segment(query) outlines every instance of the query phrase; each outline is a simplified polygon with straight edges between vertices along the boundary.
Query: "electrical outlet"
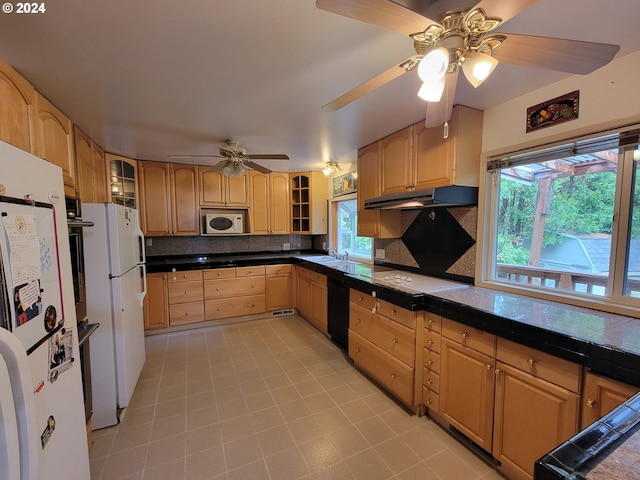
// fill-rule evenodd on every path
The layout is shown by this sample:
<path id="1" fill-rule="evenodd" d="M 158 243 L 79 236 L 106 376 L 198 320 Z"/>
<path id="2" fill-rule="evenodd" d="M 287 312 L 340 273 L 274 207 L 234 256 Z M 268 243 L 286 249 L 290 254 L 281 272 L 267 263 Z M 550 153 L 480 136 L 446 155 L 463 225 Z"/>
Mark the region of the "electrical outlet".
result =
<path id="1" fill-rule="evenodd" d="M 288 251 L 286 250 L 290 250 L 290 243 L 283 243 L 283 250 Z"/>
<path id="2" fill-rule="evenodd" d="M 151 247 L 153 243 L 153 242 L 152 238 L 145 238 L 145 246 L 147 247 Z"/>
<path id="3" fill-rule="evenodd" d="M 375 252 L 375 258 L 378 259 L 385 259 L 385 250 L 383 249 L 376 249 Z"/>
<path id="4" fill-rule="evenodd" d="M 322 242 L 322 250 L 327 250 L 326 246 L 326 242 Z"/>

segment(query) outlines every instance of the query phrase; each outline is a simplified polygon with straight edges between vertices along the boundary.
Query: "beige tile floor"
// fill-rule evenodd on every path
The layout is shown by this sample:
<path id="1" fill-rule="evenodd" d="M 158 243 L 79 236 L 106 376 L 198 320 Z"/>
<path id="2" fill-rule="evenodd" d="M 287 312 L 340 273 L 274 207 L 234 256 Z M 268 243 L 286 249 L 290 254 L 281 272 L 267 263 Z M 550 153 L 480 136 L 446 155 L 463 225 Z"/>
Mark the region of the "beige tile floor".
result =
<path id="1" fill-rule="evenodd" d="M 170 480 L 333 479 L 498 480 L 502 478 L 493 468 L 464 447 L 428 418 L 411 415 L 381 391 L 349 363 L 341 350 L 299 316 L 287 316 L 146 337 L 147 360 L 129 407 L 120 425 L 93 432 L 94 444 L 90 455 L 92 480 Z"/>

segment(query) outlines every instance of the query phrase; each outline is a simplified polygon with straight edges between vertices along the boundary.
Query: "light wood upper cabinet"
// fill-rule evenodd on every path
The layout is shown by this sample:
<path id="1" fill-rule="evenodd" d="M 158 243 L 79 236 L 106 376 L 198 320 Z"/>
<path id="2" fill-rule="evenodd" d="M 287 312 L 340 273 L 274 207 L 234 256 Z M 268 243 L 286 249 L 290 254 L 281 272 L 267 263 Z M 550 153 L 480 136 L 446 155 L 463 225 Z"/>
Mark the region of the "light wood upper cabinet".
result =
<path id="1" fill-rule="evenodd" d="M 413 127 L 410 126 L 387 137 L 383 138 L 380 142 L 380 167 L 381 171 L 380 188 L 381 195 L 400 193 L 413 188 L 413 157 L 412 153 L 413 135 Z"/>
<path id="2" fill-rule="evenodd" d="M 272 172 L 268 174 L 264 174 L 254 171 L 249 172 L 250 206 L 249 210 L 250 222 L 250 232 L 256 234 L 285 234 L 289 233 L 289 173 Z"/>
<path id="3" fill-rule="evenodd" d="M 36 93 L 34 87 L 0 58 L 0 139 L 17 147 L 27 152 L 36 153 L 35 130 L 35 99 Z"/>
<path id="4" fill-rule="evenodd" d="M 137 170 L 138 168 L 136 160 L 112 154 L 106 153 L 105 157 L 107 172 L 109 178 L 108 183 L 110 202 L 133 208 L 139 208 L 138 201 L 138 177 Z"/>
<path id="5" fill-rule="evenodd" d="M 170 168 L 171 190 L 171 209 L 172 215 L 173 235 L 198 235 L 200 232 L 200 225 L 198 203 L 198 166 L 179 164 L 171 164 Z"/>
<path id="6" fill-rule="evenodd" d="M 366 199 L 380 196 L 380 158 L 381 142 L 377 142 L 362 148 L 358 152 L 357 164 L 358 186 L 357 201 L 358 215 L 357 220 L 358 236 L 380 238 L 399 238 L 401 234 L 401 215 L 399 211 L 383 210 L 365 210 L 364 205 Z"/>
<path id="7" fill-rule="evenodd" d="M 65 115 L 40 94 L 36 93 L 37 116 L 36 123 L 37 141 L 36 145 L 37 155 L 46 160 L 58 166 L 62 169 L 64 183 L 69 189 L 65 188 L 65 193 L 75 194 L 76 180 L 76 173 L 72 123 Z"/>
<path id="8" fill-rule="evenodd" d="M 107 203 L 107 185 L 106 180 L 105 157 L 104 151 L 76 126 L 74 126 L 74 131 L 75 153 L 78 172 L 77 179 L 77 187 L 79 196 L 82 202 L 99 203 Z"/>
<path id="9" fill-rule="evenodd" d="M 290 173 L 291 187 L 290 191 L 291 197 L 291 233 L 298 234 L 327 234 L 327 219 L 328 211 L 327 207 L 328 193 L 328 181 L 326 176 L 321 172 L 307 172 L 303 173 Z"/>
<path id="10" fill-rule="evenodd" d="M 198 183 L 198 166 L 157 162 L 142 161 L 138 163 L 141 193 L 141 222 L 143 232 L 148 236 L 187 235 L 199 235 Z"/>
<path id="11" fill-rule="evenodd" d="M 640 390 L 636 387 L 589 372 L 587 372 L 585 376 L 584 386 L 582 394 L 582 403 L 581 428 L 583 429 L 599 419 L 624 402 Z"/>
<path id="12" fill-rule="evenodd" d="M 225 177 L 222 172 L 212 171 L 210 166 L 199 166 L 198 171 L 200 178 L 200 197 L 199 202 L 201 206 L 214 207 L 222 207 L 245 208 L 249 206 L 249 175 L 233 177 Z"/>
<path id="13" fill-rule="evenodd" d="M 478 186 L 479 178 L 479 167 L 482 138 L 482 123 L 483 115 L 481 111 L 462 106 L 454 106 L 449 124 L 448 138 L 444 138 L 444 127 L 425 128 L 423 121 L 414 125 L 414 136 L 413 189 L 418 190 L 453 185 Z"/>

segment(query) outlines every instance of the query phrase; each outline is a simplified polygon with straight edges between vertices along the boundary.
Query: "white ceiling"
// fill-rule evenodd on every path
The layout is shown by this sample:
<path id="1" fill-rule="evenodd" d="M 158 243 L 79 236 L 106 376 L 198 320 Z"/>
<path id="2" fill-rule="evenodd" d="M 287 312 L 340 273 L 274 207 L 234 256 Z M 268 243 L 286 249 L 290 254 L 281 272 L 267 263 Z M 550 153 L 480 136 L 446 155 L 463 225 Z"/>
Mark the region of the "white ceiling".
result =
<path id="1" fill-rule="evenodd" d="M 133 0 L 59 0 L 46 2 L 46 14 L 0 14 L 0 56 L 15 68 L 107 151 L 139 159 L 166 160 L 169 154 L 211 154 L 228 138 L 237 140 L 251 153 L 287 153 L 291 161 L 258 161 L 272 170 L 320 170 L 325 160 L 353 161 L 357 149 L 424 117 L 425 105 L 416 95 L 419 85 L 415 71 L 403 76 L 335 113 L 321 112 L 322 105 L 414 54 L 410 38 L 315 8 L 315 0 Z M 503 25 L 502 31 L 620 44 L 619 57 L 640 49 L 637 23 L 640 12 L 639 0 L 542 0 Z M 561 73 L 501 64 L 490 78 L 476 91 L 460 76 L 455 102 L 484 109 L 566 77 Z M 216 163 L 213 159 L 189 163 Z"/>

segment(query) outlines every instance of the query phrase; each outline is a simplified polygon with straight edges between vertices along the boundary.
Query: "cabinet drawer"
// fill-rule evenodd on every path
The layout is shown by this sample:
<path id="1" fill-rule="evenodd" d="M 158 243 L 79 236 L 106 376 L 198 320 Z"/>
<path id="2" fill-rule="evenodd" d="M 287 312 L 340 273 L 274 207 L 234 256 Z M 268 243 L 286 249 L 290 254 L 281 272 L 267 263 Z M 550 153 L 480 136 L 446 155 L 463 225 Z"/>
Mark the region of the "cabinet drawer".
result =
<path id="1" fill-rule="evenodd" d="M 194 281 L 190 282 L 177 282 L 169 285 L 168 287 L 169 305 L 183 303 L 199 301 L 203 301 L 203 286 L 202 281 Z"/>
<path id="2" fill-rule="evenodd" d="M 424 347 L 426 350 L 433 351 L 437 353 L 441 353 L 441 335 L 438 333 L 430 330 L 424 329 Z"/>
<path id="3" fill-rule="evenodd" d="M 464 325 L 446 318 L 442 318 L 442 335 L 462 345 L 466 346 L 491 357 L 495 357 L 496 339 L 495 335 L 484 332 L 475 328 Z"/>
<path id="4" fill-rule="evenodd" d="M 283 264 L 281 265 L 269 265 L 265 266 L 265 271 L 266 275 L 278 275 L 291 274 L 292 270 L 292 264 Z"/>
<path id="5" fill-rule="evenodd" d="M 441 333 L 441 326 L 442 324 L 440 315 L 434 314 L 430 312 L 425 312 L 425 324 L 424 322 L 425 329 L 431 330 L 435 332 Z"/>
<path id="6" fill-rule="evenodd" d="M 192 303 L 184 303 L 169 306 L 169 325 L 179 325 L 200 322 L 204 321 L 204 306 L 202 302 L 196 302 Z"/>
<path id="7" fill-rule="evenodd" d="M 208 300 L 204 302 L 205 308 L 205 320 L 212 320 L 264 313 L 265 311 L 265 295 L 254 295 L 250 296 L 213 300 Z"/>
<path id="8" fill-rule="evenodd" d="M 424 367 L 429 369 L 439 374 L 440 372 L 440 354 L 432 350 L 425 348 L 424 347 L 423 358 Z"/>
<path id="9" fill-rule="evenodd" d="M 423 385 L 437 393 L 439 393 L 440 380 L 440 376 L 436 373 L 430 370 L 425 367 L 423 370 Z"/>
<path id="10" fill-rule="evenodd" d="M 327 283 L 327 278 L 325 275 L 306 269 L 302 267 L 297 267 L 296 271 L 298 275 L 303 277 L 309 280 L 317 283 L 326 287 Z"/>
<path id="11" fill-rule="evenodd" d="M 440 413 L 440 399 L 439 394 L 429 389 L 425 386 L 423 386 L 423 405 L 428 408 L 432 411 L 438 414 Z"/>
<path id="12" fill-rule="evenodd" d="M 407 405 L 412 406 L 413 400 L 414 370 L 351 330 L 349 330 L 349 355 L 359 367 L 363 369 L 398 398 Z"/>
<path id="13" fill-rule="evenodd" d="M 508 340 L 502 338 L 498 338 L 497 345 L 497 359 L 518 369 L 562 387 L 575 393 L 579 393 L 581 381 L 581 367 L 577 364 Z"/>
<path id="14" fill-rule="evenodd" d="M 221 298 L 265 294 L 265 277 L 258 277 L 231 278 L 216 280 L 206 280 L 204 283 L 204 298 L 207 300 L 217 298 Z"/>
<path id="15" fill-rule="evenodd" d="M 196 281 L 201 281 L 203 277 L 203 274 L 201 270 L 190 270 L 186 271 L 168 272 L 168 277 L 169 283 L 183 282 Z"/>
<path id="16" fill-rule="evenodd" d="M 350 327 L 352 330 L 408 365 L 412 367 L 415 365 L 415 331 L 389 319 L 380 315 L 372 313 L 371 311 L 350 302 Z"/>
<path id="17" fill-rule="evenodd" d="M 228 278 L 232 278 L 236 276 L 236 268 L 219 268 L 217 269 L 212 269 L 204 270 L 204 280 L 215 279 Z"/>
<path id="18" fill-rule="evenodd" d="M 248 267 L 235 267 L 236 273 L 236 277 L 262 276 L 264 276 L 265 272 L 265 266 L 252 266 Z"/>
<path id="19" fill-rule="evenodd" d="M 351 289 L 350 292 L 350 301 L 370 311 L 376 306 L 376 313 L 384 316 L 415 330 L 416 326 L 416 313 L 397 306 L 383 300 L 378 299 L 358 291 Z"/>

